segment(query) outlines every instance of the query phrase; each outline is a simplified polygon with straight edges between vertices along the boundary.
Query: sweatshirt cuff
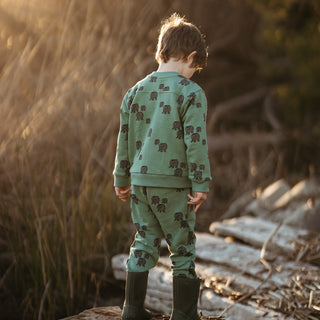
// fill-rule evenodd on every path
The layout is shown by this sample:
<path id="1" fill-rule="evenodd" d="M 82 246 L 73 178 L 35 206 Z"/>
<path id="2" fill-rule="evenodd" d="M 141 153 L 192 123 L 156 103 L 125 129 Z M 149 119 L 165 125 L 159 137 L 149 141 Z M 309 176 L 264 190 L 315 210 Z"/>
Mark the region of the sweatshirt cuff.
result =
<path id="1" fill-rule="evenodd" d="M 126 177 L 122 176 L 114 176 L 114 187 L 125 187 L 130 186 L 130 177 L 124 176 Z"/>
<path id="2" fill-rule="evenodd" d="M 192 181 L 192 191 L 195 192 L 209 192 L 209 181 L 206 181 L 202 183 L 199 183 Z"/>

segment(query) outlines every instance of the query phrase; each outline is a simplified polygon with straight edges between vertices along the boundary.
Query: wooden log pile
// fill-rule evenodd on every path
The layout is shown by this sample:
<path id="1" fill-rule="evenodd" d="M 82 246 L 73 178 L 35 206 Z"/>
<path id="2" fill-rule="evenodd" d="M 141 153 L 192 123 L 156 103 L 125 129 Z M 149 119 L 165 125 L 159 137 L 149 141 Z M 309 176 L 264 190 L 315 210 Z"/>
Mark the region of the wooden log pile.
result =
<path id="1" fill-rule="evenodd" d="M 312 199 L 315 208 L 319 200 L 320 190 L 316 184 L 304 181 L 291 188 L 281 179 L 265 189 L 255 198 L 245 195 L 230 206 L 230 210 L 226 214 L 227 218 L 220 222 L 213 222 L 209 227 L 209 233 L 197 233 L 196 252 L 197 257 L 196 271 L 202 282 L 198 307 L 201 312 L 201 319 L 250 320 L 262 319 L 313 320 L 320 319 L 320 234 L 301 227 L 300 223 L 293 223 L 289 211 L 297 213 L 302 207 L 298 204 Z M 169 319 L 172 305 L 172 284 L 171 263 L 166 250 L 166 242 L 162 241 L 162 255 L 157 266 L 150 271 L 146 301 L 146 307 L 156 312 L 153 319 Z M 95 320 L 120 319 L 121 309 L 106 307 L 87 310 L 79 315 L 67 319 L 78 319 Z M 112 266 L 115 279 L 125 280 L 127 253 L 112 257 Z M 315 225 L 315 229 L 320 227 Z"/>
<path id="2" fill-rule="evenodd" d="M 210 227 L 211 234 L 207 233 L 196 233 L 197 241 L 196 248 L 197 260 L 196 271 L 203 280 L 199 303 L 199 308 L 204 316 L 210 316 L 214 319 L 219 319 L 223 317 L 227 320 L 252 319 L 320 319 L 319 303 L 320 295 L 319 281 L 320 277 L 320 265 L 318 264 L 319 236 L 306 230 L 296 229 L 286 225 L 280 225 L 260 218 L 250 217 L 241 217 L 213 223 Z M 160 260 L 158 266 L 150 272 L 149 286 L 146 301 L 148 307 L 168 315 L 171 309 L 172 286 L 170 266 L 170 258 L 162 256 Z M 125 280 L 125 263 L 128 255 L 119 255 L 114 257 L 112 263 L 114 274 L 117 279 Z"/>

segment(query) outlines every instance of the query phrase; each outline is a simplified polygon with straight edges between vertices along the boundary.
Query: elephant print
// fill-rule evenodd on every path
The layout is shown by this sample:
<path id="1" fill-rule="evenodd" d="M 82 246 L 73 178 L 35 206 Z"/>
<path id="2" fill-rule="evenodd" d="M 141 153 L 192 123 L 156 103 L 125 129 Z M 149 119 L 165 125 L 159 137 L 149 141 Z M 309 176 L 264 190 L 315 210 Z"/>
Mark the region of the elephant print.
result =
<path id="1" fill-rule="evenodd" d="M 161 201 L 160 200 L 159 196 L 152 196 L 151 200 L 152 202 L 152 204 L 157 204 Z"/>
<path id="2" fill-rule="evenodd" d="M 194 174 L 194 179 L 197 180 L 201 180 L 202 178 L 202 172 L 200 171 L 195 171 Z"/>
<path id="3" fill-rule="evenodd" d="M 173 127 L 172 128 L 173 130 L 177 130 L 181 128 L 181 122 L 180 121 L 176 121 L 174 122 L 173 123 Z"/>
<path id="4" fill-rule="evenodd" d="M 143 174 L 146 174 L 148 170 L 148 167 L 146 166 L 142 166 L 141 169 L 141 171 L 139 171 Z"/>
<path id="5" fill-rule="evenodd" d="M 144 117 L 142 112 L 138 112 L 136 116 L 136 120 L 138 121 L 143 120 L 143 116 Z"/>
<path id="6" fill-rule="evenodd" d="M 158 151 L 161 152 L 166 152 L 167 148 L 167 144 L 165 143 L 161 143 L 160 142 Z"/>
<path id="7" fill-rule="evenodd" d="M 170 164 L 169 168 L 177 168 L 179 163 L 180 162 L 176 159 L 172 159 L 171 161 L 170 159 Z"/>
<path id="8" fill-rule="evenodd" d="M 128 133 L 129 129 L 129 128 L 128 124 L 124 124 L 123 126 L 122 124 L 121 131 L 123 133 Z"/>
<path id="9" fill-rule="evenodd" d="M 191 125 L 190 125 L 186 127 L 185 130 L 187 135 L 189 135 L 193 133 L 194 131 L 194 127 Z"/>
<path id="10" fill-rule="evenodd" d="M 200 137 L 199 133 L 193 133 L 191 136 L 191 142 L 199 142 L 200 138 Z"/>
<path id="11" fill-rule="evenodd" d="M 180 84 L 186 86 L 190 84 L 190 81 L 184 78 L 180 81 Z"/>
<path id="12" fill-rule="evenodd" d="M 162 113 L 165 114 L 170 114 L 171 110 L 171 106 L 169 105 L 165 105 L 163 108 L 163 109 Z"/>
<path id="13" fill-rule="evenodd" d="M 151 92 L 150 97 L 151 102 L 152 101 L 157 100 L 158 94 L 155 90 L 154 92 Z"/>
<path id="14" fill-rule="evenodd" d="M 177 133 L 176 138 L 179 139 L 183 139 L 184 135 L 184 134 L 183 130 L 181 130 L 177 131 Z"/>
<path id="15" fill-rule="evenodd" d="M 131 113 L 135 113 L 139 111 L 139 105 L 137 104 L 133 104 L 131 107 Z"/>
<path id="16" fill-rule="evenodd" d="M 157 81 L 157 77 L 153 76 L 151 76 L 150 82 L 156 82 Z"/>
<path id="17" fill-rule="evenodd" d="M 184 100 L 184 96 L 183 95 L 179 95 L 178 99 L 177 100 L 178 104 L 182 105 L 180 104 L 182 104 Z"/>

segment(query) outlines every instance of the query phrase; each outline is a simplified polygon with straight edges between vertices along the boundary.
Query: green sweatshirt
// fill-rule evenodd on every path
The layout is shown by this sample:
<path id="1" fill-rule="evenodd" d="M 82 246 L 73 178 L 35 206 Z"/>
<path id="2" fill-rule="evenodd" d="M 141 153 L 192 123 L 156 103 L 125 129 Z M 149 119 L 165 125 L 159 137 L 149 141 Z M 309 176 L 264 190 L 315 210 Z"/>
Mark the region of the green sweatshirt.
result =
<path id="1" fill-rule="evenodd" d="M 120 126 L 114 173 L 114 184 L 117 188 L 131 185 L 179 188 L 192 187 L 193 192 L 208 192 L 211 178 L 206 133 L 206 124 L 207 102 L 204 92 L 197 84 L 175 72 L 153 72 L 130 89 L 125 96 L 121 105 Z"/>

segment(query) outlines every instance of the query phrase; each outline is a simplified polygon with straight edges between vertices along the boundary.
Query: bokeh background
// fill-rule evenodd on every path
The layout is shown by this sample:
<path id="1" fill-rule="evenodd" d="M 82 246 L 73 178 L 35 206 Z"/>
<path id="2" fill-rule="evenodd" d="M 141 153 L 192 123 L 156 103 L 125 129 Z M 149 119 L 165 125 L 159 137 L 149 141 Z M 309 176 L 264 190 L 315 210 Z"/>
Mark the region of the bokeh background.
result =
<path id="1" fill-rule="evenodd" d="M 193 78 L 206 92 L 208 99 L 208 132 L 213 181 L 208 200 L 198 215 L 197 231 L 207 231 L 209 221 L 218 220 L 231 202 L 243 193 L 257 190 L 282 177 L 293 184 L 302 179 L 319 176 L 320 128 L 320 2 L 314 0 L 80 0 L 0 0 L 0 319 L 56 319 L 79 312 L 86 308 L 113 302 L 109 299 L 122 294 L 113 280 L 110 259 L 115 254 L 127 251 L 133 234 L 128 206 L 114 198 L 112 173 L 119 120 L 119 110 L 123 94 L 137 81 L 157 68 L 154 56 L 160 22 L 175 11 L 197 24 L 206 36 L 209 52 L 208 67 Z"/>

